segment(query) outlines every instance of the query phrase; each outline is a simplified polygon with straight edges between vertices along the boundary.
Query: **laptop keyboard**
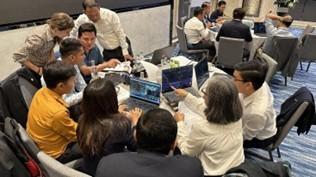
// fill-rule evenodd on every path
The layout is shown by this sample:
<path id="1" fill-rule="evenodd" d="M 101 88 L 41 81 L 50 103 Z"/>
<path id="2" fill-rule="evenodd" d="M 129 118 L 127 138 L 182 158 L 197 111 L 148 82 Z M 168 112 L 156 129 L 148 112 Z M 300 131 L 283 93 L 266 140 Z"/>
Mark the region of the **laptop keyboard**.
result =
<path id="1" fill-rule="evenodd" d="M 160 107 L 157 105 L 151 104 L 147 102 L 132 98 L 128 98 L 127 100 L 122 103 L 125 104 L 126 104 L 129 110 L 131 110 L 137 107 L 138 108 L 142 109 L 143 111 L 147 111 L 152 109 Z"/>
<path id="2" fill-rule="evenodd" d="M 170 104 L 171 103 L 179 103 L 177 102 L 181 101 L 182 98 L 177 95 L 173 90 L 172 92 L 168 92 L 163 94 Z M 194 88 L 190 87 L 191 88 L 187 88 L 183 89 L 190 93 L 194 96 L 198 97 L 202 97 L 200 95 Z"/>

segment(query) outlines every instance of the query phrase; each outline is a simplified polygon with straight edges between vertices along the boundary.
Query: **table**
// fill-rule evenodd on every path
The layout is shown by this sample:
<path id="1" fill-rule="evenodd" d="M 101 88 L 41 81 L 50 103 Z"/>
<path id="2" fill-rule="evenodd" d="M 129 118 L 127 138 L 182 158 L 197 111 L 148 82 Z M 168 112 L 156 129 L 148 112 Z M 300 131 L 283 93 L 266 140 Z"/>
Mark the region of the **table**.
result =
<path id="1" fill-rule="evenodd" d="M 253 38 L 252 42 L 248 43 L 247 43 L 246 47 L 249 51 L 250 53 L 249 59 L 252 60 L 254 58 L 256 51 L 264 42 L 267 37 L 257 36 L 259 35 L 254 34 L 254 32 L 252 29 L 251 32 Z M 217 52 L 218 50 L 218 43 L 220 42 L 216 41 L 216 37 L 218 32 L 212 31 L 214 30 L 209 30 L 210 32 L 210 40 L 213 41 L 214 41 Z"/>
<path id="2" fill-rule="evenodd" d="M 145 61 L 141 61 L 146 71 L 148 76 L 146 80 L 158 83 L 161 83 L 161 69 L 157 66 L 151 63 Z M 180 102 L 178 108 L 179 111 L 185 114 L 185 124 L 189 127 L 191 126 L 195 119 L 201 119 L 202 117 L 195 113 L 187 107 L 184 103 L 185 102 Z M 128 98 L 129 98 L 129 86 L 127 85 L 121 84 L 117 87 L 121 87 L 120 88 L 118 95 L 118 99 L 119 103 L 121 103 Z M 178 56 L 171 59 L 176 60 L 179 62 L 180 66 L 183 66 L 193 64 L 193 65 L 197 63 L 197 62 L 190 60 L 183 56 Z M 214 66 L 213 64 L 209 63 L 210 78 L 215 74 L 227 74 Z M 169 111 L 173 114 L 175 113 L 173 109 L 167 104 L 167 102 L 163 96 L 161 94 L 161 103 L 159 107 L 165 109 Z M 197 87 L 195 73 L 194 71 L 193 74 L 192 87 L 193 87 L 198 90 Z M 208 81 L 206 81 L 199 91 L 201 95 L 202 95 L 201 89 L 202 90 L 207 85 Z"/>

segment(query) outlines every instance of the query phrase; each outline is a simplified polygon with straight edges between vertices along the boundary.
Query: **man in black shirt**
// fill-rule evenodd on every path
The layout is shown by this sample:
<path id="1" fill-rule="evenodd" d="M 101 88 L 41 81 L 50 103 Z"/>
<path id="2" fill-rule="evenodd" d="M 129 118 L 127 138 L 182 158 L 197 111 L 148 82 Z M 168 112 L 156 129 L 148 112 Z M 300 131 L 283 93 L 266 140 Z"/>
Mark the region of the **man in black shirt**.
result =
<path id="1" fill-rule="evenodd" d="M 136 126 L 137 153 L 133 152 L 129 152 L 113 154 L 102 158 L 97 168 L 96 177 L 149 177 L 203 177 L 203 170 L 200 161 L 196 158 L 181 155 L 171 156 L 168 155 L 170 151 L 174 150 L 176 142 L 177 130 L 177 124 L 172 115 L 167 110 L 159 109 L 155 109 L 147 112 L 141 117 Z"/>
<path id="2" fill-rule="evenodd" d="M 210 19 L 211 19 L 211 22 L 217 23 L 221 23 L 222 20 L 223 22 L 222 18 L 224 15 L 224 11 L 226 7 L 226 2 L 224 1 L 219 1 L 218 4 L 218 6 L 216 10 L 212 12 Z"/>

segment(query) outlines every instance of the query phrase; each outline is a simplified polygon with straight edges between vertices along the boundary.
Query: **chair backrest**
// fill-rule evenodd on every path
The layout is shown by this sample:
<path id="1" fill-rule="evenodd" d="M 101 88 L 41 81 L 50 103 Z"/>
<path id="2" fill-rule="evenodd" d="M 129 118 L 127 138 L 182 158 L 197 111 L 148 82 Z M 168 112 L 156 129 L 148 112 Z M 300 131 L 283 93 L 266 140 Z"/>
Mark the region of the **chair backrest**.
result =
<path id="1" fill-rule="evenodd" d="M 28 81 L 22 77 L 20 77 L 19 76 L 18 81 L 21 91 L 23 97 L 25 102 L 28 107 L 29 108 L 33 97 L 36 92 L 39 89 L 37 88 L 32 84 Z"/>
<path id="2" fill-rule="evenodd" d="M 265 79 L 266 82 L 268 83 L 276 72 L 277 68 L 277 64 L 278 64 L 275 60 L 268 55 L 262 52 L 262 49 L 258 49 L 258 51 L 259 55 L 258 55 L 261 60 L 262 60 L 267 64 L 268 68 Z"/>
<path id="3" fill-rule="evenodd" d="M 178 36 L 180 50 L 183 52 L 187 52 L 188 50 L 187 44 L 187 40 L 184 32 L 184 28 L 177 25 L 176 24 L 177 34 L 177 38 Z"/>
<path id="4" fill-rule="evenodd" d="M 164 57 L 171 58 L 175 47 L 171 46 L 167 46 L 169 47 L 163 47 L 165 48 L 158 49 L 153 52 L 153 54 L 151 62 L 152 63 L 156 65 L 160 64 L 161 63 L 161 59 Z"/>
<path id="5" fill-rule="evenodd" d="M 302 33 L 299 38 L 299 41 L 303 41 L 302 40 L 304 36 L 313 32 L 315 28 L 309 25 L 307 25 Z"/>
<path id="6" fill-rule="evenodd" d="M 43 167 L 47 172 L 49 177 L 91 177 L 91 176 L 73 169 L 65 165 L 64 165 L 48 155 L 41 151 L 37 154 L 37 156 L 40 162 Z"/>
<path id="7" fill-rule="evenodd" d="M 311 60 L 312 59 L 316 60 L 316 52 L 315 48 L 316 40 L 316 34 L 307 34 L 305 39 L 299 51 L 299 55 L 301 59 L 307 59 Z"/>
<path id="8" fill-rule="evenodd" d="M 218 50 L 218 54 L 217 63 L 222 66 L 228 68 L 232 68 L 238 63 L 242 62 L 243 57 L 244 45 L 244 39 L 233 38 L 225 37 L 220 37 L 219 45 Z"/>
<path id="9" fill-rule="evenodd" d="M 294 125 L 295 125 L 299 118 L 300 118 L 307 108 L 309 103 L 307 102 L 303 102 L 296 110 L 292 115 L 285 125 L 278 130 L 277 137 L 275 140 L 274 145 L 273 143 L 273 148 L 277 148 L 282 142 L 289 132 Z"/>
<path id="10" fill-rule="evenodd" d="M 35 143 L 29 136 L 26 132 L 24 128 L 20 125 L 22 124 L 18 124 L 19 128 L 18 130 L 18 134 L 24 146 L 29 153 L 32 157 L 33 159 L 37 159 L 37 155 L 40 150 L 39 149 Z"/>
<path id="11" fill-rule="evenodd" d="M 184 16 L 180 18 L 180 22 L 178 24 L 179 26 L 184 27 L 185 24 L 188 19 L 187 16 Z"/>
<path id="12" fill-rule="evenodd" d="M 277 70 L 283 70 L 290 61 L 290 60 L 292 56 L 295 52 L 297 48 L 298 40 L 297 38 L 290 37 L 286 37 L 274 36 L 272 39 L 272 43 L 271 50 L 266 53 L 270 56 L 278 63 Z"/>

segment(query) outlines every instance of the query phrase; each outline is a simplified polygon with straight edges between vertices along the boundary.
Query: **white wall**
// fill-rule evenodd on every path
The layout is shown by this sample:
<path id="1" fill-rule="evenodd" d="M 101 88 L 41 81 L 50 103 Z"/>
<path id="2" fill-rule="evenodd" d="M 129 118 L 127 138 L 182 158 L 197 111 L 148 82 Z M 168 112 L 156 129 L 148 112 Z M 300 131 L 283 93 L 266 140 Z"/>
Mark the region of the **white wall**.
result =
<path id="1" fill-rule="evenodd" d="M 170 5 L 146 9 L 133 11 L 121 13 L 119 15 L 124 30 L 129 37 L 131 41 L 134 54 L 138 54 L 140 52 L 147 54 L 158 48 L 161 48 L 169 45 L 169 37 L 170 9 Z M 13 52 L 22 45 L 25 39 L 36 27 L 25 28 L 19 29 L 0 32 L 0 57 L 1 55 L 0 64 L 0 80 L 4 79 L 8 75 L 16 70 L 20 66 L 18 63 L 14 63 L 12 57 Z"/>

